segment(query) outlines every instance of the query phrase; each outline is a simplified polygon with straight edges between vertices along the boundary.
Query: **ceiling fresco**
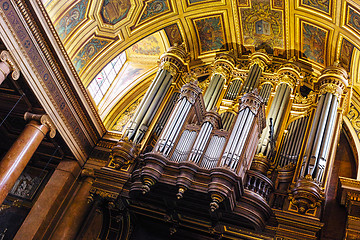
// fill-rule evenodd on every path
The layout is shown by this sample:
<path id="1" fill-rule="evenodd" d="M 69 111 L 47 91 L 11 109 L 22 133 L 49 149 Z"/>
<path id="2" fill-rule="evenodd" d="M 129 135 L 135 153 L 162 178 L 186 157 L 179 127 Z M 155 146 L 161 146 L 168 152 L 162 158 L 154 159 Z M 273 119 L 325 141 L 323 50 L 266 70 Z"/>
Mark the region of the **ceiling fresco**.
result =
<path id="1" fill-rule="evenodd" d="M 124 98 L 111 101 L 106 96 L 98 106 L 101 117 L 108 128 L 120 129 L 119 124 L 120 108 L 127 108 L 137 101 L 151 80 L 156 71 L 157 63 L 153 58 L 157 58 L 171 45 L 184 43 L 186 49 L 190 54 L 189 68 L 194 72 L 201 68 L 209 70 L 208 66 L 220 52 L 232 50 L 238 59 L 244 58 L 253 51 L 263 49 L 275 58 L 282 59 L 296 58 L 310 74 L 318 75 L 323 68 L 337 61 L 348 70 L 355 90 L 360 92 L 360 79 L 358 70 L 360 54 L 360 2 L 353 0 L 143 0 L 43 0 L 45 6 L 59 36 L 81 79 L 86 87 L 107 64 L 120 53 L 126 50 L 128 55 L 132 57 L 132 63 L 127 63 L 124 68 L 131 67 L 139 75 L 134 75 L 136 79 L 128 79 L 123 85 L 130 84 L 132 88 L 128 86 L 121 88 Z M 157 32 L 157 37 L 147 38 Z"/>

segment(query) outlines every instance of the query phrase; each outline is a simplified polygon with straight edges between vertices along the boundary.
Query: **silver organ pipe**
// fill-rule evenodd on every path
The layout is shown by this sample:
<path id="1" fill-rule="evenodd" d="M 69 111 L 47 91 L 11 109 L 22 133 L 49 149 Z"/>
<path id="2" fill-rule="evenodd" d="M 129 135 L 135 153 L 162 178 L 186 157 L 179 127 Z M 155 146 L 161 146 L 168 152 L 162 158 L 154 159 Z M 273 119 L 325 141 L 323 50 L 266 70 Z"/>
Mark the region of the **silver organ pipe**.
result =
<path id="1" fill-rule="evenodd" d="M 333 96 L 330 111 L 326 124 L 326 126 L 324 134 L 322 141 L 320 153 L 319 153 L 315 170 L 313 174 L 314 178 L 315 178 L 320 182 L 322 182 L 323 173 L 325 169 L 326 164 L 326 160 L 328 156 L 329 152 L 330 141 L 332 138 L 335 122 L 335 118 L 337 111 L 338 102 L 337 98 L 334 94 Z"/>
<path id="2" fill-rule="evenodd" d="M 269 113 L 267 117 L 267 119 L 273 118 L 274 133 L 274 137 L 276 138 L 278 133 L 279 126 L 282 120 L 283 116 L 284 113 L 286 109 L 290 98 L 290 94 L 291 90 L 289 85 L 284 83 L 279 85 L 276 91 L 274 99 L 270 107 Z M 268 123 L 261 136 L 258 147 L 257 154 L 262 154 L 266 156 L 269 152 L 270 148 L 269 139 L 269 132 L 270 128 L 269 123 Z"/>
<path id="3" fill-rule="evenodd" d="M 253 136 L 249 136 L 250 131 L 254 132 L 254 125 L 253 125 L 256 114 L 258 114 L 260 110 L 263 115 L 263 103 L 261 98 L 258 94 L 256 89 L 254 92 L 248 93 L 244 95 L 241 99 L 240 110 L 238 115 L 236 119 L 229 138 L 227 142 L 219 164 L 220 167 L 226 167 L 234 171 L 236 171 L 239 162 L 241 157 L 245 151 L 245 145 L 249 146 L 248 139 Z M 261 129 L 259 129 L 261 132 L 264 122 L 259 120 L 258 122 Z M 252 158 L 254 156 L 248 156 Z"/>
<path id="4" fill-rule="evenodd" d="M 308 139 L 306 148 L 305 152 L 304 157 L 301 168 L 301 176 L 304 176 L 308 173 L 304 173 L 306 172 L 307 162 L 310 157 L 310 154 L 312 146 L 314 142 L 315 134 L 317 129 L 317 125 L 321 114 L 321 109 L 322 109 L 325 97 L 325 95 L 322 95 L 320 98 L 319 102 L 318 102 L 314 117 L 312 126 L 310 132 L 309 138 Z"/>
<path id="5" fill-rule="evenodd" d="M 180 93 L 176 92 L 174 92 L 170 98 L 164 110 L 160 116 L 155 128 L 154 133 L 155 131 L 156 136 L 160 136 L 161 133 L 166 123 L 166 122 L 170 115 L 172 110 L 174 107 L 176 103 L 176 102 L 180 95 Z"/>
<path id="6" fill-rule="evenodd" d="M 195 102 L 202 90 L 198 87 L 196 82 L 191 82 L 184 85 L 181 90 L 181 94 L 180 98 L 177 103 L 167 122 L 163 131 L 155 147 L 155 151 L 159 152 L 166 157 L 168 157 L 170 153 L 174 146 L 176 140 L 186 120 L 191 108 Z"/>
<path id="7" fill-rule="evenodd" d="M 253 64 L 250 68 L 249 73 L 241 90 L 240 95 L 242 95 L 251 91 L 258 86 L 258 84 L 262 71 L 261 67 L 257 64 Z"/>
<path id="8" fill-rule="evenodd" d="M 327 158 L 330 150 L 330 142 L 331 142 L 335 124 L 338 104 L 338 99 L 336 95 L 330 92 L 325 92 L 327 93 L 322 94 L 316 109 L 315 115 L 309 138 L 302 165 L 300 176 L 304 176 L 308 174 L 312 175 L 315 180 L 321 183 L 323 181 L 323 177 L 326 165 Z"/>
<path id="9" fill-rule="evenodd" d="M 206 110 L 208 111 L 212 109 L 216 104 L 220 96 L 220 95 L 225 83 L 225 79 L 222 75 L 218 74 L 214 74 L 211 79 L 210 82 L 209 86 L 206 90 L 204 97 L 204 101 Z"/>
<path id="10" fill-rule="evenodd" d="M 166 77 L 166 75 L 170 75 L 171 76 L 169 72 L 163 69 L 159 69 L 155 78 L 152 82 L 144 97 L 136 111 L 125 134 L 125 136 L 129 137 L 129 139 L 132 139 L 135 135 L 138 129 L 139 125 L 143 118 L 147 110 L 150 106 L 153 101 L 154 98 L 160 87 L 163 83 Z"/>
<path id="11" fill-rule="evenodd" d="M 280 153 L 277 161 L 277 165 L 281 167 L 284 167 L 291 163 L 296 164 L 297 159 L 300 152 L 301 147 L 305 134 L 306 127 L 308 122 L 309 117 L 304 117 L 291 122 L 287 130 L 289 131 L 285 137 L 281 147 L 280 148 Z"/>
<path id="12" fill-rule="evenodd" d="M 145 114 L 135 135 L 134 142 L 141 142 L 156 112 L 170 87 L 171 83 L 172 76 L 170 74 L 166 74 L 164 80 L 157 91 L 156 90 L 155 95 L 151 101 L 151 103 L 148 108 Z"/>
<path id="13" fill-rule="evenodd" d="M 191 147 L 193 144 L 197 134 L 196 133 L 195 131 L 184 130 L 181 136 L 173 153 L 170 160 L 173 161 L 177 162 L 181 162 L 186 160 L 190 152 Z"/>
<path id="14" fill-rule="evenodd" d="M 210 141 L 201 163 L 200 166 L 201 167 L 208 169 L 210 169 L 216 167 L 218 163 L 219 159 L 225 143 L 227 138 L 216 135 L 213 135 Z"/>
<path id="15" fill-rule="evenodd" d="M 195 142 L 190 155 L 189 160 L 195 162 L 193 163 L 198 164 L 200 159 L 204 152 L 204 150 L 209 139 L 211 133 L 213 129 L 213 125 L 209 122 L 204 122 L 198 135 Z"/>

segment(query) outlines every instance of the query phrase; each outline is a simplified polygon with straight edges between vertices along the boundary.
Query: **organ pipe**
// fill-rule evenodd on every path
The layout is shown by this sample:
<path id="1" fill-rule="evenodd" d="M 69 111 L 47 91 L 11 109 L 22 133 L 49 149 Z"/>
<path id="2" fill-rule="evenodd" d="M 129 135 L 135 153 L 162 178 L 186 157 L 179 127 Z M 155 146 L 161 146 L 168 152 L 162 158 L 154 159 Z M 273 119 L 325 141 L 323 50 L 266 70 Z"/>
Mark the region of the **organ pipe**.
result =
<path id="1" fill-rule="evenodd" d="M 285 83 L 281 83 L 283 84 L 280 84 L 276 91 L 274 99 L 270 107 L 269 113 L 267 117 L 267 119 L 273 118 L 274 133 L 275 139 L 278 134 L 279 126 L 283 118 L 284 112 L 285 112 L 290 99 L 290 97 L 291 89 L 289 85 Z M 257 154 L 261 154 L 265 156 L 269 154 L 270 150 L 269 133 L 270 128 L 269 123 L 268 123 L 261 136 L 258 147 Z"/>
<path id="2" fill-rule="evenodd" d="M 135 113 L 130 122 L 130 124 L 124 135 L 126 137 L 131 140 L 135 143 L 140 143 L 143 139 L 151 123 L 159 109 L 161 103 L 165 97 L 170 88 L 171 83 L 177 80 L 181 72 L 185 66 L 185 60 L 187 59 L 187 55 L 183 46 L 181 45 L 169 48 L 167 52 L 161 56 L 160 63 L 161 61 L 160 67 L 154 79 L 141 102 L 138 107 Z"/>
<path id="3" fill-rule="evenodd" d="M 259 112 L 262 113 L 263 111 L 263 104 L 261 98 L 256 91 L 249 93 L 245 94 L 241 99 L 241 101 L 239 113 L 236 119 L 229 138 L 226 144 L 224 152 L 221 158 L 220 167 L 227 167 L 234 171 L 235 171 L 237 167 L 246 145 L 247 140 L 250 136 L 249 134 L 254 122 L 255 117 Z M 259 128 L 262 130 L 262 127 Z"/>
<path id="4" fill-rule="evenodd" d="M 197 82 L 191 82 L 184 85 L 181 90 L 181 95 L 173 111 L 170 116 L 168 121 L 155 147 L 155 151 L 162 153 L 166 157 L 169 155 L 174 146 L 175 141 L 181 130 L 186 120 L 191 108 L 195 102 L 195 100 L 199 95 L 201 93 L 201 89 L 197 86 Z"/>
<path id="5" fill-rule="evenodd" d="M 325 69 L 319 79 L 320 87 L 320 97 L 315 111 L 315 115 L 313 120 L 311 129 L 304 156 L 301 167 L 300 176 L 303 177 L 309 174 L 317 182 L 322 184 L 331 144 L 329 143 L 334 139 L 333 134 L 336 126 L 337 118 L 337 111 L 340 97 L 347 84 L 347 80 L 346 78 L 347 74 L 345 70 L 337 66 L 332 66 Z"/>

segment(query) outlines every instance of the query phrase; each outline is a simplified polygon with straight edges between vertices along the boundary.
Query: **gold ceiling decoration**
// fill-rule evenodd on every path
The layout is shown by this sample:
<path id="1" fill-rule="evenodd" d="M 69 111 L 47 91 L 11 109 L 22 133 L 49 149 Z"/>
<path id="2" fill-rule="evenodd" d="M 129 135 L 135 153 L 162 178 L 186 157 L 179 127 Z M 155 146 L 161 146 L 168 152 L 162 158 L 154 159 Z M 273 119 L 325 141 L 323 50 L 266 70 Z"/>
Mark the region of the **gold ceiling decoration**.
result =
<path id="1" fill-rule="evenodd" d="M 276 59 L 289 59 L 295 56 L 307 73 L 317 76 L 324 67 L 331 65 L 337 61 L 350 73 L 350 82 L 359 93 L 360 80 L 358 68 L 360 53 L 360 3 L 352 0 L 195 0 L 127 0 L 123 1 L 113 0 L 49 0 L 45 5 L 57 31 L 85 86 L 96 76 L 103 67 L 121 52 L 132 46 L 142 39 L 155 33 L 161 34 L 161 45 L 167 46 L 184 42 L 186 50 L 190 53 L 190 69 L 198 69 L 211 63 L 218 53 L 233 50 L 237 59 L 261 48 Z M 137 46 L 138 56 L 145 56 L 152 51 L 151 45 Z M 128 104 L 136 99 L 122 100 Z"/>

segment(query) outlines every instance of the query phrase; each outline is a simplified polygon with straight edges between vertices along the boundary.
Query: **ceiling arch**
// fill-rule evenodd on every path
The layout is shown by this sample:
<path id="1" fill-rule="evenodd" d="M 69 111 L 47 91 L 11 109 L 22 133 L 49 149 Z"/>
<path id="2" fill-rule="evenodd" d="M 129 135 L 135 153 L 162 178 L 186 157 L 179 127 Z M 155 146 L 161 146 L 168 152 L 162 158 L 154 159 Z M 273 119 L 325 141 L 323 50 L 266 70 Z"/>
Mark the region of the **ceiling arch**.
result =
<path id="1" fill-rule="evenodd" d="M 233 50 L 236 56 L 240 58 L 258 49 L 264 49 L 276 59 L 289 59 L 295 56 L 302 65 L 303 69 L 316 76 L 323 68 L 332 64 L 337 60 L 348 71 L 355 90 L 359 92 L 360 80 L 358 71 L 360 54 L 360 4 L 352 0 L 215 0 L 123 0 L 47 0 L 45 5 L 49 15 L 57 31 L 85 86 L 115 57 L 141 40 L 155 33 L 159 33 L 163 39 L 163 45 L 167 47 L 176 43 L 184 42 L 186 50 L 190 53 L 190 67 L 195 72 L 212 62 L 216 54 L 226 51 Z M 102 109 L 101 115 L 111 126 L 108 114 L 117 112 L 117 107 L 129 107 L 134 99 L 125 100 L 119 105 L 118 99 L 105 107 L 105 101 L 99 105 Z M 142 86 L 151 81 L 150 72 L 148 76 L 141 78 Z M 153 62 L 153 68 L 156 69 L 156 62 Z M 129 93 L 135 88 L 128 88 Z"/>

